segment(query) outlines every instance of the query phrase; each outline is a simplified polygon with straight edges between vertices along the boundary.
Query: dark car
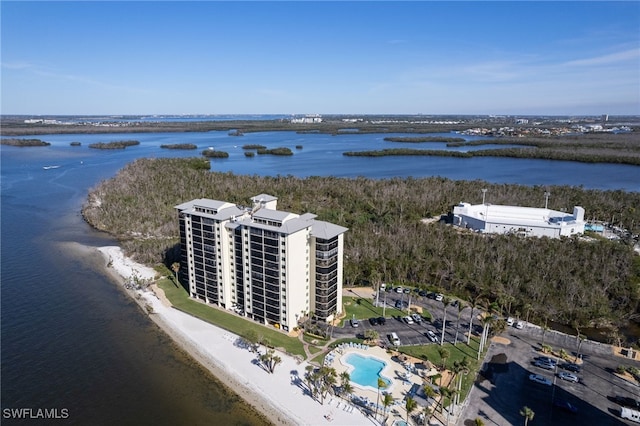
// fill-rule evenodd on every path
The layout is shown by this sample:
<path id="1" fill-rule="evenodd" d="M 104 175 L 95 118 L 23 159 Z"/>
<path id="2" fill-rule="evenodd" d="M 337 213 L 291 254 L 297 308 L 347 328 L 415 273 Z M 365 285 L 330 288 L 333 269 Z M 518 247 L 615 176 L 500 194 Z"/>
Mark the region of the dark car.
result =
<path id="1" fill-rule="evenodd" d="M 377 324 L 379 323 L 377 318 L 370 318 L 369 321 L 369 323 L 373 326 L 379 325 Z"/>
<path id="2" fill-rule="evenodd" d="M 418 293 L 419 296 L 425 297 L 429 294 L 424 290 L 420 290 Z"/>
<path id="3" fill-rule="evenodd" d="M 386 323 L 386 321 L 385 317 L 381 317 L 377 318 L 377 320 L 378 324 L 383 325 L 387 324 Z"/>
<path id="4" fill-rule="evenodd" d="M 566 401 L 562 400 L 556 400 L 554 403 L 554 407 L 555 407 L 561 410 L 574 414 L 576 414 L 578 411 L 577 407 Z"/>
<path id="5" fill-rule="evenodd" d="M 640 401 L 630 397 L 625 397 L 617 395 L 613 398 L 613 399 L 615 403 L 619 404 L 621 406 L 631 408 L 636 410 L 640 410 Z"/>
<path id="6" fill-rule="evenodd" d="M 561 368 L 571 372 L 579 373 L 581 371 L 581 367 L 579 365 L 572 363 L 565 363 L 561 365 Z"/>

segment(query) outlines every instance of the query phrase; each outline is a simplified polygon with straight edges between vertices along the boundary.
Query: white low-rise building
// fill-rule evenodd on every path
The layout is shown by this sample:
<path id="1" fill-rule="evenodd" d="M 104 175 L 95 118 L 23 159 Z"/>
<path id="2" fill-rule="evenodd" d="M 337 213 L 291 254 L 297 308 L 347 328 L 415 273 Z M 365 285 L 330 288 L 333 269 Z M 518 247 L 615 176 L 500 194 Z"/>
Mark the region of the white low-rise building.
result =
<path id="1" fill-rule="evenodd" d="M 453 224 L 479 232 L 499 234 L 513 233 L 518 235 L 557 238 L 564 236 L 570 236 L 584 233 L 585 226 L 584 213 L 584 208 L 575 205 L 572 214 L 544 208 L 539 208 L 486 204 L 473 205 L 462 202 L 453 208 Z"/>

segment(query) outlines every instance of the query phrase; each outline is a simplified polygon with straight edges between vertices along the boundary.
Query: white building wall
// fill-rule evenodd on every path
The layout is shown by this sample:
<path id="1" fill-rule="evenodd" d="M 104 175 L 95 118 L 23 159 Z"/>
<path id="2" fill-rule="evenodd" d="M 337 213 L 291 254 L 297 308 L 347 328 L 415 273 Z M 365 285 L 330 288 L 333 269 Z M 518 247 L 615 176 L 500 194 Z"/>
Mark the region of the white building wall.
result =
<path id="1" fill-rule="evenodd" d="M 286 237 L 286 254 L 285 258 L 286 266 L 286 280 L 285 289 L 287 310 L 286 313 L 286 324 L 291 328 L 297 325 L 297 319 L 308 313 L 313 305 L 310 303 L 311 285 L 310 251 L 309 247 L 310 231 L 310 227 Z"/>

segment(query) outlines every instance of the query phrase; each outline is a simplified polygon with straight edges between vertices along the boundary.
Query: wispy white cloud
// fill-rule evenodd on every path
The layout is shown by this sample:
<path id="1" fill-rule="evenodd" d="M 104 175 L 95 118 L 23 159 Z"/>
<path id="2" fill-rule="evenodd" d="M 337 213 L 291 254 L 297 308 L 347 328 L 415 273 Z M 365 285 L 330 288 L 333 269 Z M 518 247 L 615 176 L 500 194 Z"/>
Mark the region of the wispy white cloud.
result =
<path id="1" fill-rule="evenodd" d="M 603 55 L 587 58 L 565 62 L 563 65 L 568 66 L 591 66 L 606 65 L 633 60 L 640 60 L 640 49 L 636 48 L 614 53 Z"/>
<path id="2" fill-rule="evenodd" d="M 21 61 L 17 61 L 13 62 L 2 62 L 1 65 L 2 68 L 12 70 L 22 70 L 31 68 L 34 66 L 30 63 Z"/>

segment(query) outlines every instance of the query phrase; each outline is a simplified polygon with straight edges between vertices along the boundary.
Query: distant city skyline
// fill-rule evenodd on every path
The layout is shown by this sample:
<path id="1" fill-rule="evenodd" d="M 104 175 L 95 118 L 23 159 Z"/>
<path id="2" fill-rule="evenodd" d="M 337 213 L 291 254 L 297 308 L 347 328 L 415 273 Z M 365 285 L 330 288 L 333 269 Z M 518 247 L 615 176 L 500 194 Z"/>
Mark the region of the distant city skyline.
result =
<path id="1" fill-rule="evenodd" d="M 387 2 L 367 1 L 345 2 L 206 2 L 57 2 L 1 1 L 1 114 L 35 115 L 324 114 L 525 115 L 640 115 L 640 2 L 550 2 Z"/>

